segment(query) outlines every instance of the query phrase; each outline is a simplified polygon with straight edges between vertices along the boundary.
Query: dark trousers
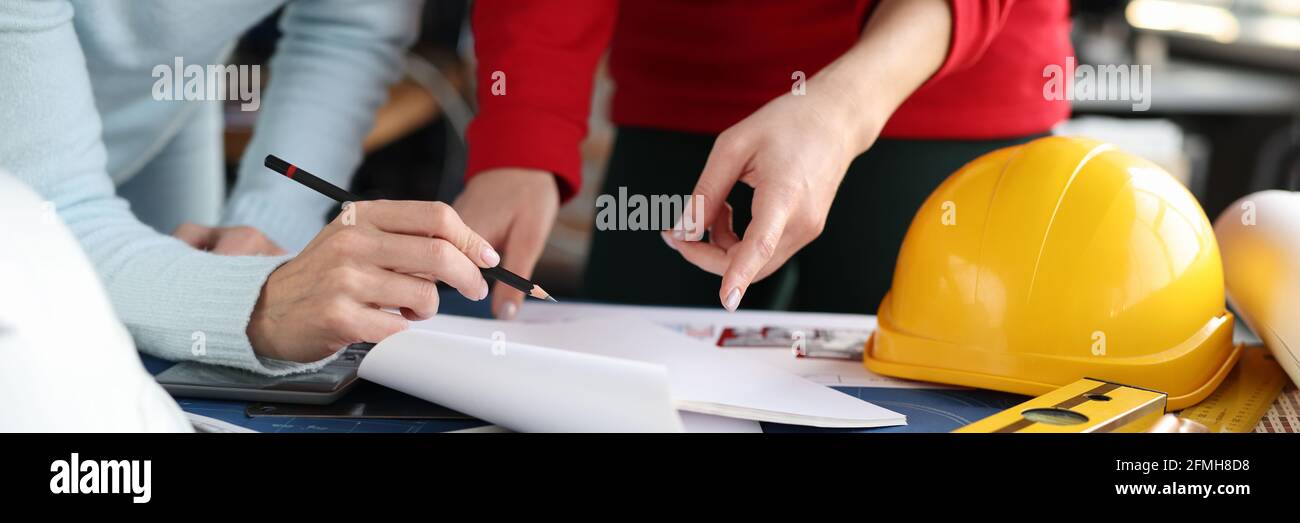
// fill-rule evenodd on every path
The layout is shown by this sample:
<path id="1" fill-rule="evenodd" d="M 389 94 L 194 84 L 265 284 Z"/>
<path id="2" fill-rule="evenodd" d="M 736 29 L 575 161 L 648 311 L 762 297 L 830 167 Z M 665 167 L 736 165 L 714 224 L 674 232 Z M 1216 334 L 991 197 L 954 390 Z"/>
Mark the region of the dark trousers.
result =
<path id="1" fill-rule="evenodd" d="M 967 162 L 987 152 L 1032 140 L 1038 135 L 1010 139 L 970 141 L 881 139 L 852 162 L 834 200 L 822 235 L 794 255 L 782 269 L 749 288 L 740 307 L 873 314 L 891 284 L 895 260 L 910 222 L 922 202 L 943 180 Z M 657 231 L 595 230 L 583 281 L 582 298 L 620 303 L 721 307 L 718 295 L 722 279 L 691 264 L 662 242 Z M 639 128 L 620 127 L 601 193 L 615 195 L 625 186 L 628 194 L 686 195 L 691 192 L 717 136 Z M 736 233 L 742 234 L 751 219 L 752 188 L 738 182 L 728 199 L 734 211 Z"/>

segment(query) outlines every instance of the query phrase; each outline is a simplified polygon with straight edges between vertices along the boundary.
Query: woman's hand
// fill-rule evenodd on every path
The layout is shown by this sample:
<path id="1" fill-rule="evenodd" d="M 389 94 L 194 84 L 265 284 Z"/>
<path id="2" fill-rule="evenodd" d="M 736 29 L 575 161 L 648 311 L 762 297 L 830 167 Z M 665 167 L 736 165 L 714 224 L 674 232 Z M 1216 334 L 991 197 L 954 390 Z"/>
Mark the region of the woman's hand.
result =
<path id="1" fill-rule="evenodd" d="M 438 307 L 437 281 L 446 282 L 471 300 L 481 300 L 488 295 L 488 287 L 478 268 L 496 266 L 500 257 L 485 240 L 464 224 L 451 206 L 438 202 L 394 201 L 353 202 L 312 240 L 298 256 L 271 272 L 250 318 L 247 333 L 257 355 L 302 363 L 319 360 L 354 342 L 377 342 L 407 327 L 407 321 L 433 317 Z M 380 309 L 399 309 L 401 316 Z"/>
<path id="2" fill-rule="evenodd" d="M 198 249 L 224 255 L 282 255 L 286 252 L 264 235 L 260 230 L 248 226 L 226 227 L 209 227 L 185 221 L 171 235 Z"/>
<path id="3" fill-rule="evenodd" d="M 794 254 L 820 235 L 837 189 L 851 160 L 875 139 L 876 127 L 846 120 L 842 102 L 829 90 L 816 94 L 810 85 L 808 95 L 785 94 L 719 135 L 692 195 L 691 206 L 702 204 L 702 210 L 694 211 L 710 234 L 708 243 L 689 241 L 681 230 L 663 232 L 665 238 L 685 259 L 707 271 L 724 276 L 719 298 L 726 309 L 735 310 L 749 285 L 770 275 Z M 732 229 L 732 210 L 725 200 L 737 181 L 753 187 L 752 219 L 742 240 Z"/>
<path id="4" fill-rule="evenodd" d="M 525 278 L 531 278 L 534 268 L 544 249 L 559 207 L 559 191 L 553 174 L 535 169 L 501 168 L 484 171 L 473 177 L 453 205 L 471 227 L 483 235 L 490 243 L 503 246 L 503 267 Z M 522 293 L 497 281 L 493 295 L 492 310 L 496 317 L 509 320 L 515 316 L 524 297 Z"/>
<path id="5" fill-rule="evenodd" d="M 735 311 L 750 284 L 772 273 L 798 251 L 819 236 L 839 185 L 850 162 L 873 144 L 890 115 L 943 64 L 950 41 L 952 13 L 946 0 L 882 0 L 874 10 L 857 44 L 807 81 L 800 95 L 795 87 L 719 135 L 691 198 L 702 201 L 702 210 L 691 213 L 711 232 L 709 243 L 687 241 L 683 229 L 665 233 L 665 240 L 689 261 L 710 272 L 724 276 L 718 296 L 726 309 Z M 737 181 L 753 186 L 752 219 L 742 240 L 731 230 L 731 210 L 724 201 Z"/>

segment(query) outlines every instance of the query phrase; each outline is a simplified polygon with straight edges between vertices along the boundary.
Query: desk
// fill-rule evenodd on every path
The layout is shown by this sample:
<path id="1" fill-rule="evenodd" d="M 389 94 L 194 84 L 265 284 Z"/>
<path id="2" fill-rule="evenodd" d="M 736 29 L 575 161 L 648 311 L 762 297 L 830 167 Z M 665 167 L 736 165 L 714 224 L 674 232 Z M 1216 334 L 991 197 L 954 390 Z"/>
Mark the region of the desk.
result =
<path id="1" fill-rule="evenodd" d="M 801 432 L 947 432 L 1025 401 L 1025 396 L 982 390 L 930 389 L 905 389 L 862 387 L 832 387 L 839 391 L 906 415 L 909 425 L 871 429 L 824 429 L 768 423 L 762 423 L 764 432 L 782 433 Z M 188 412 L 218 419 L 261 432 L 324 433 L 379 432 L 430 433 L 465 429 L 486 425 L 480 420 L 384 420 L 329 418 L 249 418 L 244 412 L 250 402 L 183 398 L 176 398 L 181 407 Z M 479 317 L 489 317 L 488 301 L 470 302 L 455 292 L 444 289 L 440 294 L 441 304 L 439 313 Z M 173 363 L 146 355 L 141 355 L 147 370 L 155 375 L 169 368 Z"/>

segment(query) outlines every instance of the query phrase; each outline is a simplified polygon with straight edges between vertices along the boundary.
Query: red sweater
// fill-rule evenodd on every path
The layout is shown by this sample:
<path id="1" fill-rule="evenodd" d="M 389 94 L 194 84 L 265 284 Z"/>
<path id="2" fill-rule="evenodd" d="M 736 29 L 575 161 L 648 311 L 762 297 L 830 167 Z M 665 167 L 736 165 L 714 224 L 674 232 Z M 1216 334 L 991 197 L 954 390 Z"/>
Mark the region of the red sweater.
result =
<path id="1" fill-rule="evenodd" d="M 597 59 L 609 48 L 609 70 L 616 85 L 611 114 L 614 124 L 718 134 L 776 97 L 791 90 L 793 71 L 803 71 L 808 78 L 851 47 L 859 38 L 874 1 L 870 0 L 477 0 L 472 17 L 476 51 L 479 112 L 468 130 L 469 153 L 467 177 L 497 166 L 535 168 L 556 173 L 564 199 L 573 195 L 582 183 L 579 144 L 585 135 Z M 1044 67 L 1070 57 L 1068 0 L 952 0 L 953 28 L 949 53 L 940 70 L 893 114 L 881 134 L 898 138 L 975 139 L 1010 137 L 1046 131 L 1069 115 L 1069 102 L 1048 100 L 1043 97 Z"/>

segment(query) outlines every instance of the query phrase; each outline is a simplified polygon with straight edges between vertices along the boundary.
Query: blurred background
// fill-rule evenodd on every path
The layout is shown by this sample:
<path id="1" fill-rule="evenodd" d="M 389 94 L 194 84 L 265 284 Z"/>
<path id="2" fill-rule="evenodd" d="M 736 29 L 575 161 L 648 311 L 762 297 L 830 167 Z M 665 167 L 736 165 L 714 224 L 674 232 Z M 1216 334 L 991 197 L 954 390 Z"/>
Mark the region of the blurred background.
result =
<path id="1" fill-rule="evenodd" d="M 1093 0 L 1072 2 L 1073 38 L 1078 64 L 1138 64 L 1151 66 L 1150 110 L 1134 111 L 1132 101 L 1074 100 L 1072 118 L 1054 130 L 1059 134 L 1084 135 L 1110 142 L 1160 164 L 1190 187 L 1212 219 L 1239 196 L 1273 187 L 1300 191 L 1300 0 Z M 367 156 L 351 189 L 366 198 L 453 200 L 461 187 L 465 157 L 464 130 L 474 111 L 472 35 L 468 29 L 469 0 L 436 0 L 427 3 L 422 19 L 422 36 L 409 56 L 405 78 L 393 89 L 364 145 Z M 605 114 L 613 87 L 602 66 L 598 74 L 589 134 L 583 145 L 584 191 L 564 206 L 536 274 L 553 294 L 574 294 L 585 257 L 595 209 L 594 199 L 615 133 Z M 274 72 L 265 66 L 278 38 L 274 15 L 244 37 L 233 63 L 264 64 L 263 82 L 273 81 Z M 230 180 L 248 139 L 257 113 L 242 112 L 235 101 L 226 110 L 225 152 Z"/>

